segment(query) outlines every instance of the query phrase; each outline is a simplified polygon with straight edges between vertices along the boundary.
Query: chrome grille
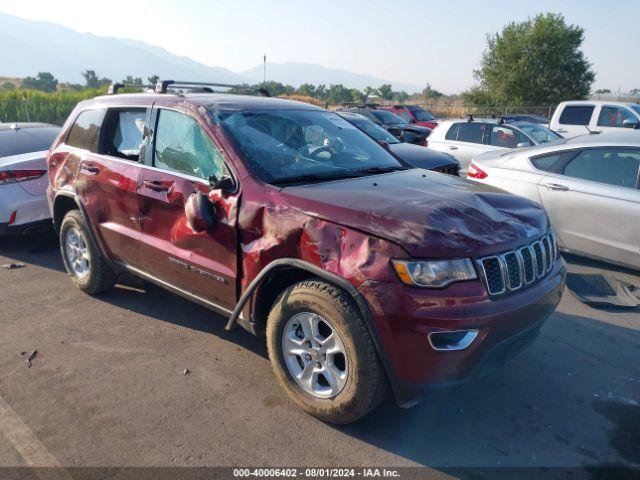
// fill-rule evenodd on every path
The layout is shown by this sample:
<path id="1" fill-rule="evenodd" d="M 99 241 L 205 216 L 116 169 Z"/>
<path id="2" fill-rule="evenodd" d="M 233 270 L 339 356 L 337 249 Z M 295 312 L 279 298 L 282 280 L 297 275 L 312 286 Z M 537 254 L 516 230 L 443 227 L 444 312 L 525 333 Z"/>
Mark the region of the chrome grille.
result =
<path id="1" fill-rule="evenodd" d="M 540 278 L 544 277 L 552 268 L 557 259 L 558 253 L 557 245 L 553 234 L 548 234 L 539 240 L 514 251 L 509 251 L 493 256 L 483 258 L 478 261 L 483 279 L 490 295 L 499 295 L 511 291 L 518 290 Z"/>

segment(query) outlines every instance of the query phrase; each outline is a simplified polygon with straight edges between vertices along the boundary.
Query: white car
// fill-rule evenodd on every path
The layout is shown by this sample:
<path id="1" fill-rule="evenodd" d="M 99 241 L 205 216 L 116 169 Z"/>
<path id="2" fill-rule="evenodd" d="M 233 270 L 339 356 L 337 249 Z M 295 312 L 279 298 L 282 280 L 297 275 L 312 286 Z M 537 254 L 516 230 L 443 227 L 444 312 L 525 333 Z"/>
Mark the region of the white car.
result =
<path id="1" fill-rule="evenodd" d="M 635 103 L 623 102 L 595 101 L 569 101 L 560 103 L 554 112 L 550 122 L 550 128 L 567 138 L 593 133 L 598 133 L 618 131 L 622 128 L 636 129 L 640 137 L 640 105 Z"/>
<path id="2" fill-rule="evenodd" d="M 556 231 L 558 243 L 561 249 L 571 252 L 640 270 L 640 136 L 633 132 L 620 131 L 596 135 L 586 135 L 519 150 L 488 153 L 473 159 L 466 178 L 525 197 L 544 206 Z"/>
<path id="3" fill-rule="evenodd" d="M 467 120 L 463 119 L 447 120 L 440 121 L 428 138 L 428 148 L 449 154 L 455 157 L 461 164 L 461 175 L 465 174 L 470 162 L 471 158 L 486 152 L 497 151 L 521 147 L 527 147 L 560 139 L 561 136 L 541 125 L 536 123 L 523 121 L 506 122 L 495 119 L 474 119 L 470 116 Z"/>
<path id="4" fill-rule="evenodd" d="M 46 196 L 46 189 L 48 184 L 46 158 L 48 150 L 60 131 L 59 126 L 37 123 L 19 123 L 7 124 L 0 124 L 0 236 L 34 232 L 51 226 L 51 217 Z"/>

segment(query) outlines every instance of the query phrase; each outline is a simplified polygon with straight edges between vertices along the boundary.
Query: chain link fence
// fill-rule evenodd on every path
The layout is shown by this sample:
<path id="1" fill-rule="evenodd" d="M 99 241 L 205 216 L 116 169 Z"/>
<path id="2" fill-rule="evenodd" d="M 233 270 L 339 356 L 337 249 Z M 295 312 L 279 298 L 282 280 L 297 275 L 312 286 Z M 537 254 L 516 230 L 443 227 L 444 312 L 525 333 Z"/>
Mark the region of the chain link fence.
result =
<path id="1" fill-rule="evenodd" d="M 469 115 L 488 117 L 494 116 L 496 117 L 505 116 L 513 114 L 522 114 L 539 115 L 550 119 L 557 105 L 519 106 L 507 106 L 481 107 L 473 105 L 458 103 L 424 103 L 423 107 L 439 118 L 463 118 Z"/>

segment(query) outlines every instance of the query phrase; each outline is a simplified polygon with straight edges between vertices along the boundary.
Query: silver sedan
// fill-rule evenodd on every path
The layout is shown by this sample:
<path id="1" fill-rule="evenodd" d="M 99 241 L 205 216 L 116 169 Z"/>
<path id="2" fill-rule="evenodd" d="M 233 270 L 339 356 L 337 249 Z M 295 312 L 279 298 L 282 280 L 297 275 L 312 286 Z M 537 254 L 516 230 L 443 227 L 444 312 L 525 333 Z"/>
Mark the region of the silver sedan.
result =
<path id="1" fill-rule="evenodd" d="M 508 151 L 492 152 L 473 158 L 467 174 L 467 178 L 528 198 L 544 206 L 556 231 L 560 247 L 567 251 L 640 270 L 640 137 L 632 132 L 587 135 L 528 148 Z"/>

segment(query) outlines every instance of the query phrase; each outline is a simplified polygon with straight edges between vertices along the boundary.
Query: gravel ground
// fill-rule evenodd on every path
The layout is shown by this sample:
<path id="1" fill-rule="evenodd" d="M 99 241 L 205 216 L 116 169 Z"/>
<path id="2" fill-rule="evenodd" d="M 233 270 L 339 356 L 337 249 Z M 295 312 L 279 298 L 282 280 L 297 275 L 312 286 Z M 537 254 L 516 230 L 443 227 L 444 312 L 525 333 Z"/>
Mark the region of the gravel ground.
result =
<path id="1" fill-rule="evenodd" d="M 423 466 L 423 478 L 488 478 L 474 467 L 569 467 L 570 471 L 554 470 L 559 478 L 607 478 L 606 472 L 593 467 L 615 464 L 623 476 L 634 477 L 640 457 L 640 310 L 601 311 L 584 305 L 566 290 L 560 307 L 544 327 L 539 341 L 501 370 L 430 399 L 410 410 L 398 409 L 391 400 L 357 424 L 339 428 L 328 426 L 301 412 L 274 382 L 263 342 L 240 329 L 229 335 L 223 331 L 224 318 L 152 285 L 131 283 L 94 298 L 76 289 L 64 273 L 55 237 L 41 236 L 36 238 L 0 239 L 0 264 L 23 262 L 25 267 L 0 271 L 0 466 L 50 465 L 75 466 Z M 640 275 L 576 258 L 568 258 L 570 272 L 608 272 L 640 287 Z M 38 351 L 30 369 L 20 352 Z"/>

